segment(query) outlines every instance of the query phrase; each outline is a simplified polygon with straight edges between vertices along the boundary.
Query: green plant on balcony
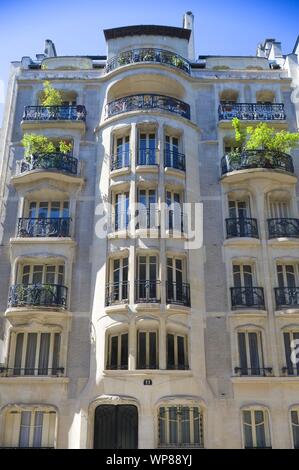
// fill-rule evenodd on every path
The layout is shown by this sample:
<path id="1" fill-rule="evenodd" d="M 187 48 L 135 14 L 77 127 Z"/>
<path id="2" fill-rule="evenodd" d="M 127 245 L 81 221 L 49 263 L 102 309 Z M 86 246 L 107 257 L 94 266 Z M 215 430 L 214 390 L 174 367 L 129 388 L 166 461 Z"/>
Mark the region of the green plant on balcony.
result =
<path id="1" fill-rule="evenodd" d="M 53 87 L 49 81 L 45 81 L 43 84 L 44 89 L 43 91 L 42 106 L 61 106 L 62 104 L 62 99 L 61 92 Z"/>
<path id="2" fill-rule="evenodd" d="M 184 66 L 184 60 L 181 58 L 174 55 L 173 57 L 172 55 L 172 59 L 171 61 L 172 65 L 178 68 L 183 68 Z"/>
<path id="3" fill-rule="evenodd" d="M 30 162 L 32 161 L 32 157 L 36 155 L 40 156 L 49 154 L 54 153 L 58 151 L 63 154 L 69 154 L 72 150 L 72 142 L 60 141 L 57 149 L 57 146 L 45 136 L 34 134 L 27 134 L 27 133 L 23 135 L 22 144 L 25 150 L 24 153 L 24 157 L 25 161 Z"/>
<path id="4" fill-rule="evenodd" d="M 269 165 L 271 165 L 273 153 L 271 151 L 288 153 L 298 145 L 299 139 L 299 133 L 288 132 L 284 130 L 278 132 L 273 128 L 272 128 L 266 123 L 259 123 L 256 127 L 250 126 L 242 129 L 238 118 L 233 118 L 232 123 L 235 133 L 235 139 L 237 146 L 229 155 L 231 161 L 236 162 L 240 161 L 242 151 L 250 150 L 264 150 L 263 159 L 269 160 Z M 255 159 L 259 158 L 257 153 L 252 157 Z"/>
<path id="5" fill-rule="evenodd" d="M 118 57 L 118 63 L 120 66 L 125 65 L 129 62 L 127 56 L 124 54 L 120 54 Z"/>

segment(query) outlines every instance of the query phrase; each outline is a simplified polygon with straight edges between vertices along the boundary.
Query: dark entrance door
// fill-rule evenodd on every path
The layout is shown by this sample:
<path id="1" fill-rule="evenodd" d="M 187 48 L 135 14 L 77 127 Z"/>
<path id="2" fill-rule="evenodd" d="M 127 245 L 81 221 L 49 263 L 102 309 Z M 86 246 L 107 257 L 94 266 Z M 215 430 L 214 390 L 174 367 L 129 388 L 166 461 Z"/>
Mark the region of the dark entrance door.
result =
<path id="1" fill-rule="evenodd" d="M 96 408 L 95 413 L 94 438 L 94 449 L 138 449 L 138 411 L 136 406 L 132 405 L 101 405 Z"/>

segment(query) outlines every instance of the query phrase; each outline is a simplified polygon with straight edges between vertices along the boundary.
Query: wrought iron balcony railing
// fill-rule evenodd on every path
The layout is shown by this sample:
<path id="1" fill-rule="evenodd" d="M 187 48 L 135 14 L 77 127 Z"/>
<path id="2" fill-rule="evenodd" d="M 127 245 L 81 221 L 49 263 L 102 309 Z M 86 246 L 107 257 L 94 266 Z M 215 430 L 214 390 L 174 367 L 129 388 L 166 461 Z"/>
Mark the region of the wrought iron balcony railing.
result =
<path id="1" fill-rule="evenodd" d="M 156 303 L 160 302 L 160 280 L 136 280 L 135 283 L 135 297 L 136 303 Z"/>
<path id="2" fill-rule="evenodd" d="M 292 238 L 299 238 L 299 219 L 293 218 L 272 218 L 268 220 L 268 230 L 270 239 L 275 238 L 285 237 Z"/>
<path id="3" fill-rule="evenodd" d="M 291 156 L 282 152 L 271 150 L 247 150 L 237 155 L 227 155 L 222 158 L 221 163 L 222 175 L 234 171 L 249 169 L 261 168 L 273 170 L 281 170 L 294 173 L 293 161 Z"/>
<path id="4" fill-rule="evenodd" d="M 130 224 L 130 219 L 131 219 L 129 210 L 125 211 L 120 211 L 114 212 L 109 216 L 108 223 L 108 232 L 113 232 L 124 231 L 129 230 Z"/>
<path id="5" fill-rule="evenodd" d="M 106 284 L 106 298 L 105 302 L 106 306 L 110 306 L 116 304 L 118 304 L 127 303 L 129 298 L 129 281 L 121 281 L 123 282 L 111 283 Z"/>
<path id="6" fill-rule="evenodd" d="M 232 309 L 244 308 L 248 307 L 258 309 L 265 309 L 264 294 L 263 288 L 259 287 L 230 287 L 231 295 Z"/>
<path id="7" fill-rule="evenodd" d="M 283 375 L 294 376 L 299 376 L 299 363 L 296 365 L 290 365 L 282 367 L 282 373 Z"/>
<path id="8" fill-rule="evenodd" d="M 190 370 L 190 368 L 188 364 L 187 363 L 181 364 L 173 364 L 167 363 L 167 365 L 166 369 L 169 370 Z"/>
<path id="9" fill-rule="evenodd" d="M 49 367 L 29 368 L 31 367 L 23 368 L 16 367 L 12 368 L 4 367 L 0 367 L 0 377 L 7 377 L 30 376 L 43 376 L 62 377 L 64 374 L 64 367 L 47 368 Z"/>
<path id="10" fill-rule="evenodd" d="M 234 370 L 236 375 L 241 376 L 259 376 L 263 377 L 272 376 L 273 372 L 273 368 L 271 367 L 255 367 L 250 368 L 244 367 L 235 367 Z"/>
<path id="11" fill-rule="evenodd" d="M 164 165 L 165 169 L 167 167 L 177 169 L 183 171 L 185 171 L 185 154 L 180 153 L 175 151 L 166 149 L 165 151 L 164 149 Z"/>
<path id="12" fill-rule="evenodd" d="M 155 94 L 136 94 L 134 95 L 126 96 L 110 102 L 107 104 L 105 109 L 106 113 L 106 119 L 116 115 L 132 111 L 148 110 L 155 109 L 172 113 L 190 120 L 190 108 L 189 104 L 175 98 L 167 96 Z"/>
<path id="13" fill-rule="evenodd" d="M 111 157 L 110 162 L 110 170 L 112 171 L 131 166 L 130 165 L 130 151 L 128 150 L 124 150 L 126 151 L 119 152 Z"/>
<path id="14" fill-rule="evenodd" d="M 139 149 L 138 152 L 137 165 L 142 165 L 140 166 L 147 165 L 157 165 L 157 149 L 155 148 L 147 148 L 143 149 Z"/>
<path id="15" fill-rule="evenodd" d="M 177 68 L 189 74 L 191 70 L 189 62 L 181 56 L 175 53 L 166 50 L 154 48 L 138 48 L 123 52 L 107 61 L 107 64 L 105 69 L 106 73 L 116 69 L 125 65 L 137 63 L 156 63 L 166 65 L 172 67 Z"/>
<path id="16" fill-rule="evenodd" d="M 156 209 L 155 208 L 155 207 L 150 208 L 144 207 L 145 208 L 139 207 L 135 212 L 135 228 L 136 230 L 141 229 L 154 229 L 159 230 L 160 226 L 160 210 Z M 152 205 L 155 206 L 155 204 Z"/>
<path id="17" fill-rule="evenodd" d="M 107 363 L 106 366 L 106 370 L 128 370 L 128 363 L 119 365 Z"/>
<path id="18" fill-rule="evenodd" d="M 190 284 L 188 283 L 180 283 L 176 282 L 166 281 L 166 303 L 173 304 L 183 305 L 189 307 L 190 307 Z"/>
<path id="19" fill-rule="evenodd" d="M 257 222 L 256 218 L 249 218 L 246 217 L 242 218 L 226 218 L 226 228 L 227 238 L 244 237 L 259 238 Z"/>
<path id="20" fill-rule="evenodd" d="M 75 121 L 86 121 L 86 111 L 85 106 L 81 105 L 76 105 L 74 106 L 25 106 L 23 120 L 44 121 L 60 120 Z"/>
<path id="21" fill-rule="evenodd" d="M 184 232 L 184 228 L 187 227 L 187 216 L 184 212 L 182 207 L 178 204 L 177 203 L 177 207 L 174 209 L 168 209 L 167 213 L 166 224 L 166 229 L 172 232 L 174 231 L 183 233 Z"/>
<path id="22" fill-rule="evenodd" d="M 70 218 L 19 218 L 18 222 L 17 233 L 18 237 L 70 237 Z"/>
<path id="23" fill-rule="evenodd" d="M 38 154 L 32 155 L 30 163 L 24 160 L 21 162 L 20 173 L 36 170 L 55 170 L 61 172 L 69 173 L 73 175 L 77 175 L 78 167 L 78 160 L 75 158 L 65 154 L 58 152 L 54 152 L 52 153 L 42 154 Z"/>
<path id="24" fill-rule="evenodd" d="M 221 103 L 218 108 L 219 120 L 230 120 L 236 117 L 241 120 L 284 120 L 286 117 L 284 110 L 284 104 L 278 103 L 273 104 L 271 103 L 267 104 L 255 103 Z"/>
<path id="25" fill-rule="evenodd" d="M 8 306 L 11 307 L 36 306 L 59 308 L 66 308 L 67 300 L 67 292 L 68 290 L 66 286 L 55 284 L 17 284 L 10 287 L 9 293 Z"/>
<path id="26" fill-rule="evenodd" d="M 274 288 L 275 294 L 276 306 L 279 307 L 299 307 L 299 287 L 276 287 L 278 288 Z"/>

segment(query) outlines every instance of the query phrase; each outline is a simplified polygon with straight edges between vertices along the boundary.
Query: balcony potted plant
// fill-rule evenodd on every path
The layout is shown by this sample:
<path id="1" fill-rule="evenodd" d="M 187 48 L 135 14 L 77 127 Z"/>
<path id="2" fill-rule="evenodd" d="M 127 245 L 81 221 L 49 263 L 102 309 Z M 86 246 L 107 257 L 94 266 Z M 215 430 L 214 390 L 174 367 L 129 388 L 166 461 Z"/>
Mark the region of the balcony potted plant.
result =
<path id="1" fill-rule="evenodd" d="M 185 64 L 183 59 L 175 55 L 173 56 L 172 57 L 171 64 L 176 67 L 181 69 L 185 69 Z"/>
<path id="2" fill-rule="evenodd" d="M 53 87 L 49 81 L 45 81 L 43 84 L 44 89 L 43 92 L 41 103 L 42 107 L 47 107 L 48 114 L 47 112 L 47 119 L 57 119 L 58 109 L 56 108 L 62 105 L 62 99 L 61 92 Z"/>
<path id="3" fill-rule="evenodd" d="M 22 144 L 24 147 L 24 160 L 31 166 L 32 170 L 37 162 L 41 163 L 46 156 L 50 154 L 54 155 L 57 151 L 57 146 L 45 136 L 34 134 L 29 134 L 25 133 L 22 140 Z M 58 152 L 64 155 L 69 155 L 72 150 L 72 142 L 60 141 L 58 145 Z M 56 157 L 60 160 L 60 155 Z"/>

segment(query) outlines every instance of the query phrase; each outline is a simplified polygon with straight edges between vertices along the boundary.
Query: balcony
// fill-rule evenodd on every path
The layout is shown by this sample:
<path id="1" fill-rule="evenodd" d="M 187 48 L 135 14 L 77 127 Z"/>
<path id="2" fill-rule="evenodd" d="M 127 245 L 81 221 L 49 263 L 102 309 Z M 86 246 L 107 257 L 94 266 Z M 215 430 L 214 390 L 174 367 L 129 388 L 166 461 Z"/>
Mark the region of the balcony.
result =
<path id="1" fill-rule="evenodd" d="M 286 116 L 284 110 L 284 104 L 280 103 L 275 104 L 245 103 L 220 103 L 218 110 L 219 120 L 231 120 L 236 117 L 240 120 L 255 120 L 270 121 L 278 121 L 285 120 Z"/>
<path id="2" fill-rule="evenodd" d="M 230 287 L 231 295 L 232 310 L 248 308 L 259 309 L 265 309 L 264 295 L 263 288 L 259 287 Z"/>
<path id="3" fill-rule="evenodd" d="M 135 283 L 135 299 L 136 303 L 160 303 L 160 280 L 136 280 Z"/>
<path id="4" fill-rule="evenodd" d="M 272 376 L 274 370 L 270 367 L 258 367 L 254 368 L 240 367 L 236 367 L 235 366 L 234 371 L 237 376 L 254 376 L 265 377 Z"/>
<path id="5" fill-rule="evenodd" d="M 129 149 L 121 152 L 117 152 L 117 154 L 111 156 L 110 161 L 110 171 L 120 170 L 121 169 L 125 168 L 129 168 L 130 164 L 130 153 Z"/>
<path id="6" fill-rule="evenodd" d="M 118 304 L 128 303 L 129 295 L 129 282 L 127 281 L 122 281 L 124 282 L 110 283 L 106 284 L 106 289 L 105 304 L 106 306 L 110 306 Z"/>
<path id="7" fill-rule="evenodd" d="M 14 368 L 0 367 L 0 377 L 14 377 L 35 376 L 42 377 L 40 376 L 60 377 L 64 376 L 64 367 L 48 368 L 43 367 L 37 368 L 20 368 L 16 367 Z"/>
<path id="8" fill-rule="evenodd" d="M 129 211 L 116 211 L 118 212 L 114 212 L 109 216 L 108 221 L 108 233 L 121 232 L 125 232 L 129 230 L 130 222 L 130 215 Z"/>
<path id="9" fill-rule="evenodd" d="M 190 284 L 188 283 L 179 283 L 168 281 L 166 281 L 166 303 L 171 304 L 182 305 L 188 307 L 192 306 L 191 305 L 190 300 Z"/>
<path id="10" fill-rule="evenodd" d="M 226 218 L 226 228 L 227 238 L 241 237 L 259 238 L 257 222 L 256 218 L 249 218 L 243 217 L 245 218 Z"/>
<path id="11" fill-rule="evenodd" d="M 296 365 L 290 365 L 282 367 L 282 375 L 285 376 L 299 376 L 299 363 Z"/>
<path id="12" fill-rule="evenodd" d="M 55 284 L 18 284 L 10 287 L 9 293 L 8 306 L 9 308 L 18 307 L 24 307 L 28 306 L 39 307 L 66 308 L 67 302 L 67 292 L 68 290 L 66 286 Z"/>
<path id="13" fill-rule="evenodd" d="M 178 69 L 190 75 L 191 70 L 189 62 L 178 54 L 166 50 L 154 48 L 139 48 L 123 52 L 107 61 L 107 64 L 105 69 L 106 73 L 110 72 L 126 65 L 140 63 L 153 63 L 161 65 L 164 65 Z"/>
<path id="14" fill-rule="evenodd" d="M 286 238 L 299 238 L 299 219 L 291 218 L 272 218 L 268 220 L 268 225 L 269 239 L 285 237 Z"/>
<path id="15" fill-rule="evenodd" d="M 278 288 L 274 288 L 276 304 L 277 308 L 299 308 L 299 287 L 276 287 Z"/>
<path id="16" fill-rule="evenodd" d="M 40 128 L 63 126 L 67 128 L 77 128 L 81 131 L 85 131 L 86 111 L 85 106 L 81 105 L 75 106 L 25 106 L 21 124 L 22 130 L 26 130 Z"/>
<path id="17" fill-rule="evenodd" d="M 158 149 L 154 148 L 146 148 L 144 149 L 140 149 L 138 150 L 137 163 L 138 166 L 156 166 L 158 165 L 157 158 L 157 153 Z"/>
<path id="18" fill-rule="evenodd" d="M 156 94 L 137 94 L 128 96 L 112 101 L 106 105 L 105 112 L 105 119 L 125 113 L 135 111 L 148 111 L 152 110 L 165 111 L 190 120 L 190 106 L 186 103 L 175 98 Z"/>
<path id="19" fill-rule="evenodd" d="M 77 175 L 78 163 L 77 159 L 68 155 L 58 152 L 52 152 L 54 153 L 42 154 L 36 154 L 32 156 L 30 162 L 24 161 L 21 162 L 20 172 L 22 173 L 35 170 L 53 170 L 61 172 L 65 172 L 73 175 Z"/>
<path id="20" fill-rule="evenodd" d="M 254 169 L 281 170 L 280 171 L 291 173 L 294 173 L 294 169 L 292 157 L 289 155 L 278 151 L 270 150 L 246 150 L 239 154 L 235 155 L 226 155 L 221 160 L 221 169 L 222 175 L 232 172 L 243 170 Z"/>
<path id="21" fill-rule="evenodd" d="M 19 218 L 18 222 L 17 233 L 17 237 L 70 237 L 70 218 Z"/>
<path id="22" fill-rule="evenodd" d="M 164 150 L 164 167 L 166 168 L 170 168 L 184 172 L 185 172 L 185 155 L 176 151 L 172 151 L 167 149 L 168 150 Z"/>

